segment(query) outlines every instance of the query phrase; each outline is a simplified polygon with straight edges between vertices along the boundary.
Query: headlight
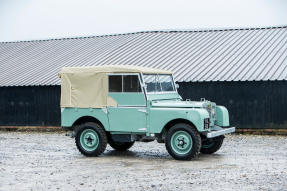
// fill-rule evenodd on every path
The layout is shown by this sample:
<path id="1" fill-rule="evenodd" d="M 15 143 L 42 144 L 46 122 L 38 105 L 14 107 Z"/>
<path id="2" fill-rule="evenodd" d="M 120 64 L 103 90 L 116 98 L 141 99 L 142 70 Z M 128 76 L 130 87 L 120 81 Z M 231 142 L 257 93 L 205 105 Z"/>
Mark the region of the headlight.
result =
<path id="1" fill-rule="evenodd" d="M 212 118 L 215 118 L 216 110 L 215 112 L 215 107 L 212 107 L 211 114 Z"/>
<path id="2" fill-rule="evenodd" d="M 212 103 L 208 103 L 203 107 L 208 111 L 210 119 L 212 120 L 216 118 L 216 105 Z"/>

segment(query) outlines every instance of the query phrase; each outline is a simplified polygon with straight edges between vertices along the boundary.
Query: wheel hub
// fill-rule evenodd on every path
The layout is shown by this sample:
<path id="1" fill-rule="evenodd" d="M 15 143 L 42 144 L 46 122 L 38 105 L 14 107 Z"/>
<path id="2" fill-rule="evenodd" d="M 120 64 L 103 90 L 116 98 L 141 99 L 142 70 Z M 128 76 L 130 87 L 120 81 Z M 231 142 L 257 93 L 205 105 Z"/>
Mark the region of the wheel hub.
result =
<path id="1" fill-rule="evenodd" d="M 182 146 L 180 147 L 184 148 L 184 145 L 187 144 L 184 140 L 184 137 L 180 139 L 178 139 L 178 146 Z"/>
<path id="2" fill-rule="evenodd" d="M 81 133 L 80 140 L 81 145 L 84 149 L 88 151 L 92 151 L 96 149 L 99 143 L 99 139 L 97 134 L 94 130 L 90 129 L 87 129 L 85 130 Z"/>
<path id="3" fill-rule="evenodd" d="M 171 146 L 174 151 L 178 154 L 185 154 L 189 152 L 191 150 L 192 146 L 192 139 L 189 133 L 185 131 L 178 131 L 174 133 L 171 138 Z"/>
<path id="4" fill-rule="evenodd" d="M 92 145 L 94 140 L 90 135 L 86 138 L 87 144 L 88 144 Z"/>

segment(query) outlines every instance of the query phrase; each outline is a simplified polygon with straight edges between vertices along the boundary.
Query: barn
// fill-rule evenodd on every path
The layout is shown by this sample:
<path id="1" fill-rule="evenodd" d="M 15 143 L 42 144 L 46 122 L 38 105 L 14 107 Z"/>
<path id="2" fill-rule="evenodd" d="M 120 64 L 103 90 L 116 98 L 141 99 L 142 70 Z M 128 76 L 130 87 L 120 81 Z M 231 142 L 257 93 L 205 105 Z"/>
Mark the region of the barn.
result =
<path id="1" fill-rule="evenodd" d="M 275 27 L 253 28 L 242 28 L 207 30 L 173 31 L 151 31 L 121 34 L 70 38 L 9 42 L 0 42 L 0 126 L 60 126 L 60 81 L 57 75 L 62 67 L 69 66 L 116 65 L 136 65 L 170 70 L 174 72 L 174 76 L 179 86 L 179 92 L 184 99 L 199 100 L 203 98 L 210 100 L 227 107 L 230 113 L 230 120 L 232 124 L 240 128 L 287 128 L 287 26 L 279 26 Z"/>

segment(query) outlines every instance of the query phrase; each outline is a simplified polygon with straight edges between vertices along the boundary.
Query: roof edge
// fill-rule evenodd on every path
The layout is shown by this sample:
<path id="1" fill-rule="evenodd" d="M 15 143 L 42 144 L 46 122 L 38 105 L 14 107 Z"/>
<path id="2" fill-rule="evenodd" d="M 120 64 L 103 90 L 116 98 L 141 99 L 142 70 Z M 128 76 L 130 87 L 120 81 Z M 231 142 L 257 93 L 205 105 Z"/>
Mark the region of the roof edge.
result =
<path id="1" fill-rule="evenodd" d="M 134 34 L 151 33 L 168 33 L 179 32 L 177 33 L 184 32 L 209 32 L 226 31 L 245 30 L 253 30 L 272 29 L 287 28 L 287 24 L 285 25 L 281 25 L 258 27 L 234 27 L 220 28 L 208 28 L 188 29 L 172 29 L 152 30 L 134 32 L 120 33 L 119 33 L 103 35 L 97 35 L 83 36 L 71 37 L 55 38 L 51 38 L 35 40 L 11 41 L 7 41 L 0 42 L 0 44 L 13 43 L 33 42 L 53 41 L 56 40 L 63 40 L 82 39 L 91 38 L 106 37 L 115 36 L 130 35 Z"/>
<path id="2" fill-rule="evenodd" d="M 103 65 L 99 66 L 90 66 L 70 67 L 63 67 L 60 72 L 59 75 L 60 78 L 61 76 L 61 74 L 74 73 L 135 73 L 154 74 L 172 74 L 172 72 L 167 70 L 155 68 L 146 67 L 130 65 Z"/>

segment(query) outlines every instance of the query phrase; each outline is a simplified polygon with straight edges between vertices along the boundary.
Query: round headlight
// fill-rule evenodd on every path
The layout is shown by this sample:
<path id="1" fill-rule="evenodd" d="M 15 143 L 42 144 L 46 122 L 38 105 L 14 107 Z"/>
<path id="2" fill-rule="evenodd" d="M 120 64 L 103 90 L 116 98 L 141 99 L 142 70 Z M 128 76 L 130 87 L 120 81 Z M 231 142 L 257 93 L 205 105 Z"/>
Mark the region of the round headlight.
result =
<path id="1" fill-rule="evenodd" d="M 212 117 L 215 117 L 215 109 L 212 109 L 211 111 Z"/>

